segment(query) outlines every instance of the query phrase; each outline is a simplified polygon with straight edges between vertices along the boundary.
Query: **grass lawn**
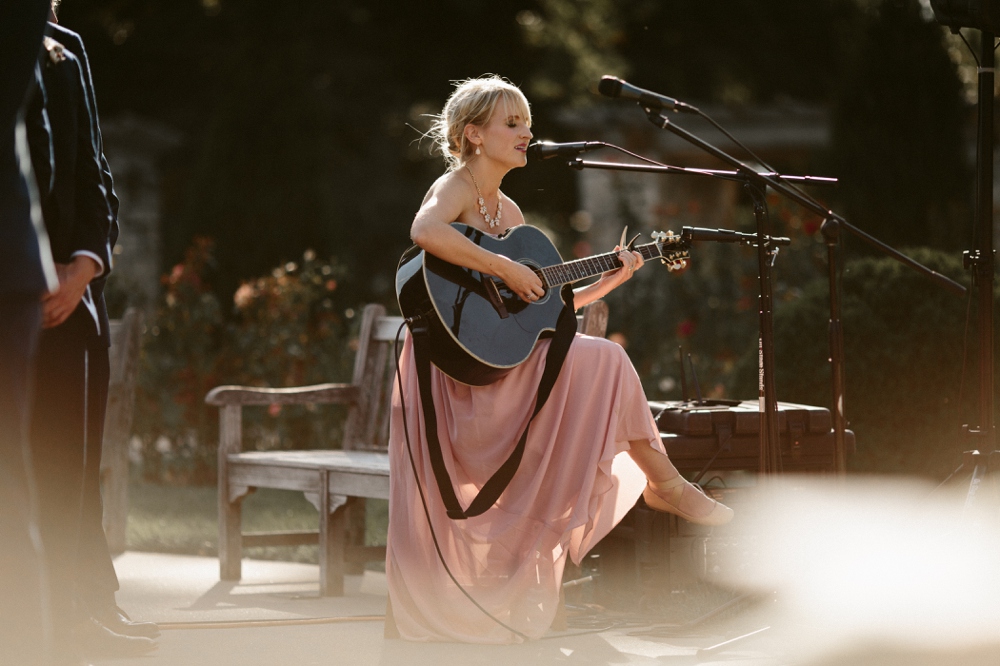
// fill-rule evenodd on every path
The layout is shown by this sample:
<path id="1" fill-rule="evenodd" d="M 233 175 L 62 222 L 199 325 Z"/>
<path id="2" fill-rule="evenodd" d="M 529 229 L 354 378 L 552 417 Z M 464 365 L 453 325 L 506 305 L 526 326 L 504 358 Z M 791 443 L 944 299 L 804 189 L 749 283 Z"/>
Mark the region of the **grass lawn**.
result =
<path id="1" fill-rule="evenodd" d="M 126 546 L 130 550 L 213 556 L 217 554 L 217 495 L 215 486 L 177 486 L 142 483 L 134 483 L 130 488 Z M 318 512 L 304 497 L 302 493 L 269 489 L 261 489 L 246 498 L 243 505 L 243 523 L 245 531 L 318 529 Z M 245 548 L 244 556 L 261 559 L 275 559 L 313 563 L 317 562 L 317 546 Z M 386 500 L 367 500 L 367 540 L 370 545 L 385 543 L 388 508 Z"/>

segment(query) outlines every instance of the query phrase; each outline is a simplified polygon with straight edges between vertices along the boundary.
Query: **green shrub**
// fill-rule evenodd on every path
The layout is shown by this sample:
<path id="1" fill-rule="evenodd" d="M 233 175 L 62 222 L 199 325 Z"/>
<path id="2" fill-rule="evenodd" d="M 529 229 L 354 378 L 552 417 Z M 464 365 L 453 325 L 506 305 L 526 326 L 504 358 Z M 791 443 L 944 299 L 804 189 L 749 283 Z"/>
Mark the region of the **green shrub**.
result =
<path id="1" fill-rule="evenodd" d="M 213 242 L 199 238 L 187 251 L 184 259 L 162 278 L 163 293 L 154 316 L 145 332 L 136 401 L 134 431 L 142 443 L 143 474 L 151 479 L 205 482 L 212 477 L 213 454 L 206 445 L 217 440 L 217 415 L 204 404 L 205 393 L 219 382 L 220 351 L 226 347 L 222 337 L 225 330 L 222 309 L 206 278 L 212 263 Z"/>
<path id="2" fill-rule="evenodd" d="M 200 238 L 176 267 L 162 279 L 164 292 L 144 340 L 134 430 L 142 444 L 143 474 L 146 479 L 182 483 L 213 483 L 218 437 L 218 409 L 204 404 L 206 392 L 218 385 L 288 386 L 347 380 L 352 357 L 349 324 L 354 312 L 342 302 L 336 283 L 343 270 L 334 262 L 319 262 L 312 252 L 306 252 L 301 263 L 289 263 L 273 271 L 271 275 L 241 284 L 234 297 L 234 305 L 228 320 L 207 279 L 213 264 L 213 243 Z M 321 448 L 336 430 L 340 413 L 335 409 L 285 408 L 245 409 L 245 448 Z"/>
<path id="3" fill-rule="evenodd" d="M 243 283 L 234 294 L 235 316 L 227 331 L 228 350 L 224 351 L 224 382 L 262 386 L 297 386 L 349 380 L 356 345 L 348 325 L 355 312 L 343 302 L 337 281 L 343 278 L 344 269 L 334 262 L 319 262 L 311 251 L 306 251 L 301 263 L 287 263 L 267 276 Z M 244 447 L 262 449 L 285 448 L 326 448 L 336 436 L 342 423 L 343 409 L 335 407 L 275 406 L 265 409 L 244 409 Z"/>
<path id="4" fill-rule="evenodd" d="M 605 296 L 610 308 L 609 333 L 624 342 L 650 400 L 675 400 L 683 398 L 678 351 L 682 346 L 685 357 L 690 354 L 703 398 L 756 398 L 756 383 L 751 390 L 729 395 L 733 374 L 744 354 L 756 351 L 759 326 L 758 301 L 758 259 L 755 247 L 726 243 L 694 242 L 690 249 L 691 260 L 685 270 L 672 276 L 657 262 L 651 262 L 622 287 Z M 825 273 L 825 246 L 819 233 L 821 220 L 774 196 L 768 199 L 773 234 L 792 238 L 792 243 L 780 251 L 775 265 L 773 287 L 776 309 L 801 297 L 801 287 Z M 733 218 L 733 227 L 745 233 L 754 233 L 752 209 L 744 204 L 737 208 Z M 697 396 L 689 364 L 685 364 L 688 398 Z M 629 228 L 642 228 L 637 220 L 629 222 Z M 678 221 L 673 230 L 680 232 Z"/>
<path id="5" fill-rule="evenodd" d="M 958 466 L 961 452 L 975 446 L 961 437 L 961 424 L 975 421 L 976 367 L 975 312 L 971 309 L 970 346 L 963 383 L 963 347 L 968 301 L 934 284 L 921 274 L 891 258 L 863 258 L 846 262 L 843 272 L 841 321 L 844 335 L 846 366 L 845 412 L 857 437 L 857 452 L 848 460 L 851 471 L 915 474 L 941 478 Z M 809 284 L 800 299 L 777 305 L 774 319 L 775 335 L 776 383 L 779 400 L 829 406 L 832 398 L 829 361 L 829 289 L 825 279 Z M 918 262 L 962 284 L 969 284 L 959 257 L 922 247 L 905 251 Z M 736 381 L 739 395 L 756 393 L 756 355 L 744 357 Z"/>

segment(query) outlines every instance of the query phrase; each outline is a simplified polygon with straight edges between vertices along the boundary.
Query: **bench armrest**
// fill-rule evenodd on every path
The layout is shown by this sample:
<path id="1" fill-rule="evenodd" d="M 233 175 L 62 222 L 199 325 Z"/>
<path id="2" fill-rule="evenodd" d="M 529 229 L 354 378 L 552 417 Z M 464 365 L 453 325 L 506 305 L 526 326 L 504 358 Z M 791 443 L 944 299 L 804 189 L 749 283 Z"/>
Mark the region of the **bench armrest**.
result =
<path id="1" fill-rule="evenodd" d="M 358 401 L 359 393 L 358 386 L 341 383 L 316 384 L 318 385 L 284 388 L 273 388 L 227 385 L 213 388 L 206 396 L 205 403 L 220 407 L 235 405 L 244 406 L 263 406 L 277 404 L 348 404 Z"/>

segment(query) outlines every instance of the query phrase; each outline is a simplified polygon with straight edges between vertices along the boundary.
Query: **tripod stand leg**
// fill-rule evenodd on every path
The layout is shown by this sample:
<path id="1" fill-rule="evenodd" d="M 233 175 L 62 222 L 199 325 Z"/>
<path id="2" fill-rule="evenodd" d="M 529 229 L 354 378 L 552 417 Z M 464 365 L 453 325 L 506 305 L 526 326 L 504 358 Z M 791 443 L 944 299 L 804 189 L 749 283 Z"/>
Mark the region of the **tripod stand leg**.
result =
<path id="1" fill-rule="evenodd" d="M 697 650 L 696 654 L 696 658 L 700 659 L 704 657 L 711 656 L 736 643 L 769 630 L 771 626 L 768 626 L 709 647 Z"/>
<path id="2" fill-rule="evenodd" d="M 989 470 L 989 458 L 978 451 L 966 452 L 966 458 L 969 459 L 968 465 L 972 466 L 973 470 L 962 514 L 962 520 L 975 522 L 979 513 L 976 508 L 980 505 L 979 498 L 983 494 L 982 489 Z"/>

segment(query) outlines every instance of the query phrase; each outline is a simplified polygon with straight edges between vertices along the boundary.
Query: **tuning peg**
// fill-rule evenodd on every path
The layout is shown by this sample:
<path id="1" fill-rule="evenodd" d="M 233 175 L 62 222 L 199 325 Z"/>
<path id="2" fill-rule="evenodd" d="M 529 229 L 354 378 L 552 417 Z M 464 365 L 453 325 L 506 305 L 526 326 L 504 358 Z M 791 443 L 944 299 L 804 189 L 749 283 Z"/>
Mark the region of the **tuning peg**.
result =
<path id="1" fill-rule="evenodd" d="M 681 237 L 672 231 L 668 230 L 669 231 L 656 231 L 651 233 L 651 237 L 654 242 L 662 244 L 666 241 L 674 242 L 679 241 Z"/>
<path id="2" fill-rule="evenodd" d="M 667 269 L 672 272 L 682 270 L 687 267 L 687 261 L 684 259 L 676 259 L 667 264 Z"/>

